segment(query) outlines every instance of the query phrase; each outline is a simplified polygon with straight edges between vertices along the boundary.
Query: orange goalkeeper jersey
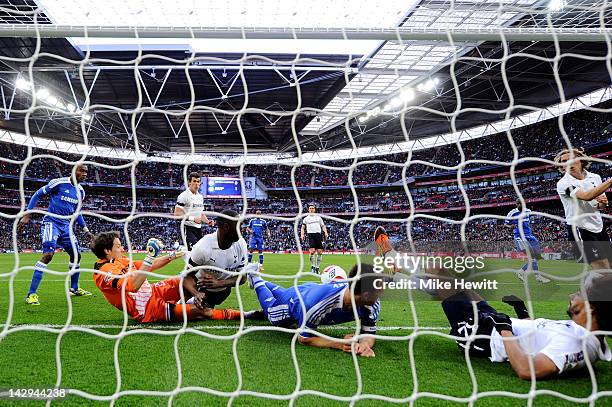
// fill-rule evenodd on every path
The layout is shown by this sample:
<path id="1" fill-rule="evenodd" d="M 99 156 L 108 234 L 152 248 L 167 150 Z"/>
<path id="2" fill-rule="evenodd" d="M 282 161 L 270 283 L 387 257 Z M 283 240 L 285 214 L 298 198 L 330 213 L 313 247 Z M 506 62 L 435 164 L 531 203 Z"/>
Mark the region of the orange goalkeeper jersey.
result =
<path id="1" fill-rule="evenodd" d="M 125 299 L 126 311 L 130 316 L 138 321 L 143 319 L 146 305 L 151 295 L 151 287 L 146 279 L 138 291 L 134 291 L 131 283 L 131 279 L 122 276 L 129 272 L 130 268 L 129 258 L 124 257 L 123 258 L 110 260 L 101 260 L 95 263 L 94 268 L 99 272 L 93 274 L 94 281 L 109 303 L 118 309 L 123 311 L 122 292 L 125 284 Z M 142 261 L 134 261 L 132 266 L 136 269 L 140 269 L 142 265 Z"/>

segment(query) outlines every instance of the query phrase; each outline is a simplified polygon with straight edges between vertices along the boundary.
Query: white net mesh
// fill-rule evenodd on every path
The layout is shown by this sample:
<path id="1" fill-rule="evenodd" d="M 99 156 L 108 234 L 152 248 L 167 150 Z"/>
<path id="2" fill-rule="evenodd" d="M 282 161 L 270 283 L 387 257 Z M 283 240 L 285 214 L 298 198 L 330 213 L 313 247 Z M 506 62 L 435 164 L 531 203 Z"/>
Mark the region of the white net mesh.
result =
<path id="1" fill-rule="evenodd" d="M 130 259 L 139 257 L 149 236 L 168 242 L 180 239 L 171 209 L 191 170 L 204 171 L 205 175 L 239 177 L 242 192 L 253 179 L 253 198 L 206 201 L 206 214 L 213 218 L 226 208 L 238 209 L 241 220 L 249 220 L 258 208 L 274 228 L 269 247 L 279 253 L 306 250 L 300 236 L 301 221 L 310 202 L 316 202 L 330 231 L 329 252 L 354 254 L 369 243 L 376 225 L 384 225 L 401 248 L 413 253 L 454 251 L 447 245 L 462 242 L 478 253 L 504 253 L 502 222 L 509 202 L 517 198 L 528 204 L 557 201 L 552 157 L 562 148 L 588 147 L 595 171 L 605 179 L 609 173 L 609 137 L 612 60 L 609 2 L 543 3 L 530 0 L 499 2 L 389 2 L 383 5 L 337 2 L 266 2 L 259 4 L 136 2 L 86 3 L 43 0 L 4 4 L 0 8 L 0 33 L 8 42 L 0 60 L 8 69 L 1 74 L 4 120 L 1 166 L 6 210 L 0 212 L 3 224 L 1 281 L 6 317 L 0 333 L 0 360 L 9 372 L 14 337 L 46 369 L 55 371 L 35 380 L 0 375 L 0 388 L 66 388 L 72 402 L 218 404 L 367 402 L 477 404 L 568 403 L 606 404 L 612 395 L 610 366 L 596 371 L 589 360 L 576 385 L 503 382 L 515 373 L 477 361 L 468 353 L 443 355 L 454 341 L 439 305 L 420 298 L 390 297 L 375 338 L 377 357 L 364 362 L 357 356 L 304 350 L 298 342 L 298 330 L 247 322 L 136 325 L 125 312 L 92 314 L 68 294 L 75 265 L 67 272 L 51 262 L 43 282 L 60 294 L 33 316 L 24 311 L 21 296 L 37 258 L 23 258 L 23 249 L 40 249 L 40 215 L 24 231 L 18 224 L 25 214 L 47 214 L 44 205 L 26 213 L 29 200 L 38 187 L 57 176 L 75 176 L 78 163 L 90 165 L 90 181 L 74 215 L 67 216 L 73 228 L 80 212 L 94 233 L 120 229 Z M 555 292 L 575 290 L 590 272 L 586 262 L 572 268 L 563 263 L 561 274 L 551 265 L 540 274 L 553 281 L 555 288 L 543 291 L 530 282 L 512 288 L 525 297 L 531 316 L 560 319 L 565 309 Z M 280 254 L 263 276 L 295 287 L 310 276 L 307 257 Z M 553 253 L 564 252 L 554 244 L 565 237 L 563 212 L 553 205 L 532 210 Z M 356 334 L 347 344 L 364 337 L 358 324 L 321 328 L 319 334 L 328 339 Z M 259 306 L 253 293 L 237 285 L 229 301 L 245 311 Z M 503 263 L 493 265 L 489 275 L 514 275 L 515 269 Z M 87 241 L 81 233 L 69 242 L 73 250 Z M 83 281 L 96 271 L 83 261 Z M 71 51 L 60 49 L 62 37 L 70 37 Z M 572 76 L 581 70 L 594 74 L 589 80 Z M 168 274 L 149 273 L 149 280 L 168 278 Z M 491 85 L 472 90 L 473 81 Z M 357 256 L 347 256 L 346 265 L 359 261 Z"/>

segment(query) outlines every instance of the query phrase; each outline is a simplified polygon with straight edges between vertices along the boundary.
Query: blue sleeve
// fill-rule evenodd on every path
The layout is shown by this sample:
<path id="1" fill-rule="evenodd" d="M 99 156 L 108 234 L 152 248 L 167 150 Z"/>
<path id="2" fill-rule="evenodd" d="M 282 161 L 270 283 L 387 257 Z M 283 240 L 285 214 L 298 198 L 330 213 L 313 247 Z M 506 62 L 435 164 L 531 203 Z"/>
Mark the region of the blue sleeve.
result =
<path id="1" fill-rule="evenodd" d="M 48 185 L 37 190 L 30 200 L 27 207 L 28 210 L 31 210 L 35 208 L 37 203 L 41 197 L 47 194 L 48 193 L 44 190 L 46 189 Z"/>
<path id="2" fill-rule="evenodd" d="M 361 333 L 372 334 L 376 334 L 376 325 L 379 313 L 381 309 L 381 305 L 380 300 L 377 300 L 373 306 L 363 306 L 361 310 L 362 311 L 360 319 L 361 325 Z"/>
<path id="3" fill-rule="evenodd" d="M 78 224 L 81 228 L 85 228 L 86 226 L 86 222 L 85 224 L 84 218 L 82 214 L 79 214 L 76 220 Z"/>
<path id="4" fill-rule="evenodd" d="M 263 227 L 262 225 L 263 229 L 267 229 L 268 225 L 267 227 L 267 223 L 264 219 L 263 222 Z"/>

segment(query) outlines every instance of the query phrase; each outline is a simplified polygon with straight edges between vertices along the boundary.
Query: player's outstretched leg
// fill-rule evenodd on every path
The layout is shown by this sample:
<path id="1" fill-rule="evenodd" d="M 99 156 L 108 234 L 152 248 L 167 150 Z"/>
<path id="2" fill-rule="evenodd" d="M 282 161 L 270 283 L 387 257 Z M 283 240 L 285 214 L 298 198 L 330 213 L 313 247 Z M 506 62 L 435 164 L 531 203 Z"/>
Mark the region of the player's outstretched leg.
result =
<path id="1" fill-rule="evenodd" d="M 253 249 L 249 248 L 248 258 L 247 259 L 248 263 L 251 263 L 253 255 Z"/>
<path id="2" fill-rule="evenodd" d="M 285 289 L 273 283 L 264 280 L 261 276 L 256 273 L 248 273 L 247 276 L 250 287 L 255 289 L 259 302 L 263 310 L 263 313 L 270 323 L 277 325 L 280 325 L 289 318 L 289 308 L 287 304 L 281 303 L 280 298 L 285 292 Z M 250 319 L 257 319 L 253 316 L 249 315 Z M 253 312 L 257 313 L 258 311 Z"/>
<path id="3" fill-rule="evenodd" d="M 38 289 L 42 280 L 43 276 L 47 269 L 47 265 L 51 262 L 54 252 L 50 252 L 48 253 L 44 253 L 40 260 L 35 264 L 35 268 L 32 277 L 31 282 L 26 299 L 26 304 L 34 306 L 40 306 L 39 298 L 37 292 Z"/>
<path id="4" fill-rule="evenodd" d="M 79 287 L 80 269 L 80 263 L 81 255 L 79 251 L 77 245 L 77 253 L 75 257 L 70 247 L 70 251 L 66 250 L 70 256 L 69 265 L 69 270 L 72 274 L 71 275 L 71 280 L 70 295 L 75 296 L 79 296 L 83 297 L 92 295 L 92 293 L 83 289 Z M 76 256 L 76 261 L 74 260 Z"/>
<path id="5" fill-rule="evenodd" d="M 263 265 L 264 263 L 264 254 L 262 250 L 260 250 L 259 253 L 259 264 Z"/>

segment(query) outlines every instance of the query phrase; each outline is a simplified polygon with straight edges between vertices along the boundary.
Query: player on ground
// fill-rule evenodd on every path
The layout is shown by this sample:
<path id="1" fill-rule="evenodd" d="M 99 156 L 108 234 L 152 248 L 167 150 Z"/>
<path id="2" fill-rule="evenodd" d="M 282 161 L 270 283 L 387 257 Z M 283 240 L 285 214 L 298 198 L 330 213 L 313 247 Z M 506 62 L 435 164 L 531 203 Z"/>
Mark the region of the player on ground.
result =
<path id="1" fill-rule="evenodd" d="M 518 376 L 524 380 L 549 378 L 568 371 L 585 368 L 587 364 L 586 359 L 593 363 L 598 360 L 612 361 L 612 355 L 603 335 L 593 335 L 594 331 L 612 331 L 612 274 L 598 276 L 586 290 L 586 298 L 579 293 L 572 294 L 569 299 L 568 314 L 571 320 L 530 319 L 525 303 L 516 296 L 506 296 L 502 300 L 513 307 L 518 318 L 511 318 L 492 307 L 477 293 L 471 290 L 450 289 L 446 290 L 438 290 L 433 294 L 442 301 L 442 307 L 451 326 L 450 334 L 457 337 L 456 342 L 463 353 L 467 347 L 471 356 L 487 357 L 494 362 L 509 362 Z M 454 278 L 444 270 L 428 270 L 428 276 L 451 282 Z M 383 231 L 377 240 L 379 246 L 383 244 L 387 246 L 382 252 L 388 252 L 391 246 L 388 237 Z M 486 337 L 469 340 L 476 335 Z M 533 365 L 533 374 L 530 368 L 530 358 Z"/>
<path id="2" fill-rule="evenodd" d="M 79 201 L 83 202 L 85 198 L 85 192 L 80 183 L 86 179 L 88 171 L 87 165 L 82 164 L 75 167 L 75 177 L 69 177 L 53 179 L 49 183 L 38 190 L 30 199 L 27 210 L 33 210 L 42 196 L 49 196 L 48 214 L 43 217 L 42 224 L 42 248 L 43 254 L 40 260 L 36 263 L 26 301 L 27 304 L 35 306 L 40 305 L 37 291 L 48 265 L 52 260 L 58 245 L 64 249 L 69 256 L 69 268 L 72 273 L 71 277 L 70 294 L 74 296 L 88 296 L 92 294 L 79 287 L 80 265 L 81 256 L 78 242 L 71 228 L 70 218 L 61 218 L 54 215 L 67 216 L 75 215 Z M 76 222 L 90 238 L 93 237 L 86 225 L 83 217 L 80 213 L 76 218 Z M 31 218 L 31 214 L 26 214 L 20 219 L 19 226 L 27 224 Z"/>
<path id="3" fill-rule="evenodd" d="M 217 231 L 203 237 L 199 242 L 195 244 L 188 260 L 188 274 L 194 278 L 185 282 L 189 286 L 191 291 L 198 291 L 201 296 L 194 296 L 194 304 L 203 309 L 211 309 L 211 312 L 218 314 L 226 312 L 226 319 L 236 319 L 240 318 L 240 312 L 231 310 L 214 310 L 214 307 L 224 302 L 230 296 L 231 288 L 246 281 L 240 274 L 246 265 L 247 255 L 247 246 L 245 240 L 241 237 L 237 220 L 239 214 L 232 210 L 224 210 L 217 219 Z"/>
<path id="4" fill-rule="evenodd" d="M 582 261 L 581 245 L 583 247 L 585 259 L 591 266 L 593 270 L 610 269 L 610 259 L 612 255 L 612 248 L 610 240 L 605 230 L 600 210 L 605 209 L 609 203 L 605 193 L 608 188 L 612 187 L 612 177 L 603 183 L 599 175 L 587 171 L 591 164 L 587 155 L 581 150 L 577 149 L 567 150 L 558 153 L 554 160 L 559 165 L 558 170 L 564 175 L 557 183 L 557 191 L 564 208 L 569 240 L 576 242 L 576 253 Z M 570 166 L 566 164 L 573 156 L 575 160 Z"/>
<path id="5" fill-rule="evenodd" d="M 375 341 L 376 325 L 380 309 L 381 285 L 374 283 L 383 279 L 380 274 L 375 274 L 371 265 L 361 264 L 361 276 L 352 283 L 346 281 L 323 284 L 308 283 L 286 289 L 263 279 L 257 272 L 248 272 L 249 285 L 254 288 L 265 315 L 273 325 L 285 327 L 296 326 L 300 329 L 298 339 L 301 344 L 316 347 L 338 349 L 351 353 L 351 344 L 318 336 L 315 331 L 320 325 L 333 325 L 356 320 L 352 304 L 352 297 L 357 307 L 356 312 L 360 320 L 361 334 L 365 335 L 355 342 L 355 354 L 365 357 L 375 357 L 373 348 Z M 349 273 L 349 278 L 356 278 L 358 271 L 356 264 Z M 350 334 L 343 337 L 346 341 L 354 336 Z M 354 285 L 354 295 L 351 294 L 351 285 Z"/>
<path id="6" fill-rule="evenodd" d="M 309 214 L 302 219 L 301 240 L 303 243 L 305 239 L 305 232 L 307 233 L 309 241 L 309 248 L 311 267 L 311 272 L 314 273 L 319 274 L 323 251 L 323 232 L 325 235 L 325 239 L 327 239 L 329 235 L 326 227 L 321 217 L 315 213 L 316 209 L 314 204 L 310 204 L 308 207 Z M 316 260 L 315 257 L 315 250 L 316 252 Z"/>
<path id="7" fill-rule="evenodd" d="M 202 238 L 202 225 L 206 224 L 212 227 L 213 223 L 203 213 L 203 196 L 198 192 L 201 184 L 201 175 L 197 172 L 191 172 L 188 177 L 188 188 L 178 196 L 176 205 L 174 211 L 174 216 L 186 216 L 186 220 L 179 223 L 179 233 L 182 241 L 183 235 L 187 244 L 188 250 L 192 250 L 193 246 Z"/>
<path id="8" fill-rule="evenodd" d="M 247 233 L 252 234 L 249 242 L 249 246 L 248 263 L 252 262 L 253 251 L 258 249 L 259 255 L 259 264 L 263 265 L 264 261 L 264 256 L 263 252 L 264 246 L 264 230 L 266 233 L 268 238 L 271 238 L 271 234 L 267 224 L 266 220 L 259 218 L 261 211 L 257 209 L 256 214 L 258 217 L 250 219 L 247 229 Z"/>
<path id="9" fill-rule="evenodd" d="M 512 209 L 507 215 L 503 225 L 514 229 L 514 240 L 517 251 L 528 254 L 528 260 L 516 274 L 521 281 L 525 281 L 529 267 L 529 258 L 531 258 L 531 268 L 537 281 L 541 283 L 549 283 L 551 280 L 543 276 L 539 272 L 539 267 L 538 260 L 542 259 L 540 243 L 537 238 L 533 235 L 530 220 L 531 210 L 526 207 L 524 211 L 520 211 L 522 206 L 520 199 L 516 200 L 516 208 Z"/>
<path id="10" fill-rule="evenodd" d="M 124 302 L 127 314 L 139 323 L 156 322 L 181 322 L 185 311 L 188 320 L 221 319 L 228 313 L 240 317 L 239 311 L 230 310 L 225 313 L 220 310 L 215 314 L 211 309 L 201 308 L 188 304 L 180 304 L 181 296 L 180 290 L 181 278 L 177 276 L 151 284 L 147 281 L 146 272 L 150 272 L 160 269 L 174 260 L 181 258 L 184 253 L 180 251 L 176 251 L 164 256 L 160 256 L 163 245 L 158 239 L 150 239 L 147 243 L 147 255 L 144 261 L 134 261 L 131 265 L 128 258 L 124 254 L 119 232 L 103 232 L 95 237 L 91 246 L 92 250 L 99 260 L 94 266 L 95 272 L 93 276 L 96 285 L 110 304 L 122 311 Z M 203 296 L 196 290 L 192 290 L 193 284 L 184 284 L 193 278 L 189 276 L 185 276 L 183 283 L 183 290 L 185 299 Z"/>

